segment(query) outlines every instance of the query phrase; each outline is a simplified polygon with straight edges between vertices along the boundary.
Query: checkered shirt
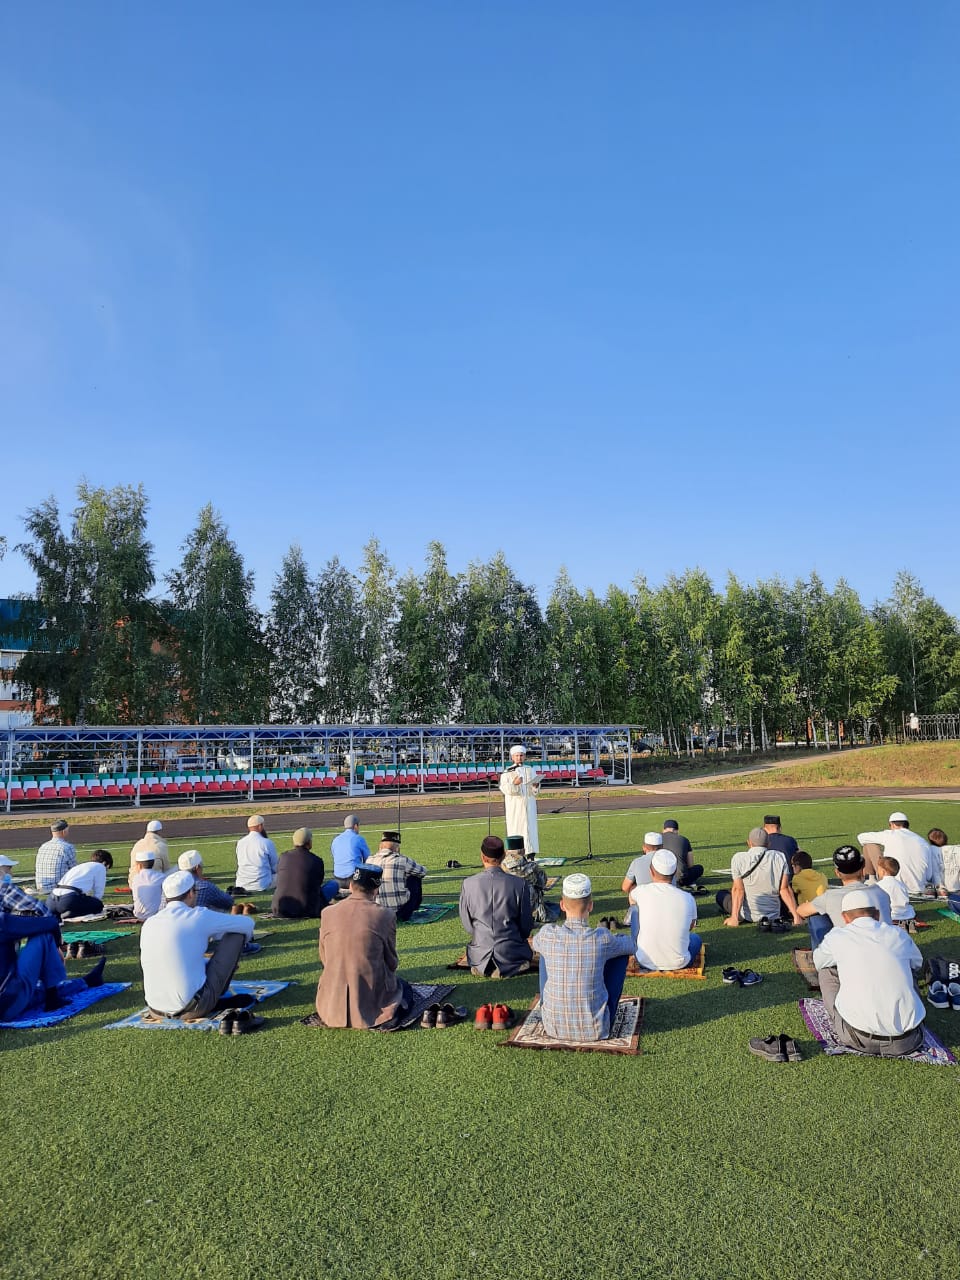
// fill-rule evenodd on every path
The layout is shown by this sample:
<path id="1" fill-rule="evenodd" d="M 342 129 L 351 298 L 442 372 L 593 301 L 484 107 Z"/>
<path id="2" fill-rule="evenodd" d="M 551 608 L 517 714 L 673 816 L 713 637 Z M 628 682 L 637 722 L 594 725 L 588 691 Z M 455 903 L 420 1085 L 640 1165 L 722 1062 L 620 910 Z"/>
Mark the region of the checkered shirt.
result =
<path id="1" fill-rule="evenodd" d="M 0 881 L 0 910 L 10 914 L 43 916 L 52 914 L 42 902 L 27 893 L 11 881 L 7 882 Z"/>
<path id="2" fill-rule="evenodd" d="M 367 861 L 383 868 L 383 875 L 378 893 L 377 901 L 381 907 L 396 911 L 409 901 L 409 893 L 406 884 L 407 877 L 413 875 L 421 877 L 426 874 L 426 868 L 402 854 L 388 850 L 380 850 Z"/>
<path id="3" fill-rule="evenodd" d="M 65 873 L 77 864 L 76 851 L 72 844 L 58 837 L 54 837 L 39 847 L 36 857 L 35 870 L 36 887 L 40 893 L 48 893 L 58 884 Z"/>
<path id="4" fill-rule="evenodd" d="M 203 878 L 195 880 L 196 900 L 196 906 L 224 912 L 230 912 L 234 904 L 233 897 L 208 880 Z"/>
<path id="5" fill-rule="evenodd" d="M 584 920 L 568 918 L 563 924 L 545 925 L 531 940 L 531 945 L 541 956 L 546 967 L 546 978 L 541 1013 L 544 1030 L 553 1038 L 575 1040 L 598 1040 L 608 1037 L 610 1029 L 610 1014 L 603 974 L 605 964 L 614 957 L 632 954 L 634 944 L 630 936 L 615 935 L 605 928 L 594 929 Z"/>

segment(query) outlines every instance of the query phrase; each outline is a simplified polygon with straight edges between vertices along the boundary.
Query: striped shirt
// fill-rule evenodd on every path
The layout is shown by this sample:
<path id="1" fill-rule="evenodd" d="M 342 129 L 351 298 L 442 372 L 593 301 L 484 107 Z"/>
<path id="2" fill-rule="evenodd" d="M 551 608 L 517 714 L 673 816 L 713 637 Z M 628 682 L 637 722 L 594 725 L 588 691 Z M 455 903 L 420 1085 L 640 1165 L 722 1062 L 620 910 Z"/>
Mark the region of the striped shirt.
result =
<path id="1" fill-rule="evenodd" d="M 605 928 L 593 929 L 586 920 L 568 917 L 563 924 L 545 925 L 531 940 L 531 945 L 541 956 L 547 970 L 541 1009 L 542 1026 L 549 1037 L 567 1040 L 599 1040 L 608 1037 L 610 1029 L 610 1015 L 604 978 L 604 966 L 610 959 L 633 953 L 634 942 L 631 936 L 614 934 Z"/>
<path id="2" fill-rule="evenodd" d="M 407 877 L 411 876 L 424 877 L 427 869 L 403 854 L 384 849 L 380 850 L 367 861 L 383 868 L 383 875 L 377 897 L 379 906 L 396 911 L 408 902 L 410 894 L 406 884 Z"/>

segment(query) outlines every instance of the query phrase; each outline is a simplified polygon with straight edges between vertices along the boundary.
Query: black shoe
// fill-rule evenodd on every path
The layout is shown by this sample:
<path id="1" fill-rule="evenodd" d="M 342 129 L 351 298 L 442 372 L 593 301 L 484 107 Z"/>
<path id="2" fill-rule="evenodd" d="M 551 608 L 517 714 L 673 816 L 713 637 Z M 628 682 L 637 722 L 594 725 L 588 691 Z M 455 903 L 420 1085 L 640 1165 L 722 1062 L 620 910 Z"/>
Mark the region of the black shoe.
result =
<path id="1" fill-rule="evenodd" d="M 799 1051 L 795 1041 L 782 1032 L 779 1037 L 780 1047 L 781 1051 L 784 1055 L 784 1061 L 797 1062 L 802 1061 L 802 1056 Z"/>
<path id="2" fill-rule="evenodd" d="M 440 1005 L 435 1002 L 426 1008 L 421 1015 L 420 1024 L 421 1028 L 435 1028 L 437 1024 Z"/>
<path id="3" fill-rule="evenodd" d="M 723 969 L 721 975 L 723 983 L 727 985 L 739 984 L 742 976 L 741 972 L 731 965 Z"/>
<path id="4" fill-rule="evenodd" d="M 228 1009 L 223 1015 L 220 1022 L 219 1031 L 219 1035 L 231 1035 L 233 1031 L 233 1023 L 237 1015 L 238 1011 L 234 1009 Z"/>
<path id="5" fill-rule="evenodd" d="M 772 1062 L 787 1062 L 787 1057 L 781 1047 L 781 1036 L 769 1036 L 764 1038 L 750 1038 L 749 1043 L 750 1052 Z"/>
<path id="6" fill-rule="evenodd" d="M 252 1014 L 249 1010 L 239 1010 L 231 1022 L 231 1034 L 235 1036 L 254 1032 L 263 1028 L 266 1023 L 265 1017 Z"/>
<path id="7" fill-rule="evenodd" d="M 84 978 L 87 988 L 94 988 L 103 985 L 103 977 L 106 961 L 105 955 L 98 963 Z"/>

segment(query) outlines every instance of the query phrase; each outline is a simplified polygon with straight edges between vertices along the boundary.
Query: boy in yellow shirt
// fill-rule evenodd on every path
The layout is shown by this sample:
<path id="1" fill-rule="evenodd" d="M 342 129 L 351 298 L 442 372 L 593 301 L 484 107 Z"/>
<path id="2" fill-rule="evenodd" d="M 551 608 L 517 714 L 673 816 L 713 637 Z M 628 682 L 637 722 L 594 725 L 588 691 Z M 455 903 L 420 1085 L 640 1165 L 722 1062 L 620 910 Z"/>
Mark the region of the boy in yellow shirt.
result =
<path id="1" fill-rule="evenodd" d="M 810 855 L 806 851 L 800 850 L 790 858 L 793 871 L 792 885 L 798 904 L 810 902 L 823 893 L 828 886 L 828 878 L 820 872 L 813 870 L 813 864 Z"/>

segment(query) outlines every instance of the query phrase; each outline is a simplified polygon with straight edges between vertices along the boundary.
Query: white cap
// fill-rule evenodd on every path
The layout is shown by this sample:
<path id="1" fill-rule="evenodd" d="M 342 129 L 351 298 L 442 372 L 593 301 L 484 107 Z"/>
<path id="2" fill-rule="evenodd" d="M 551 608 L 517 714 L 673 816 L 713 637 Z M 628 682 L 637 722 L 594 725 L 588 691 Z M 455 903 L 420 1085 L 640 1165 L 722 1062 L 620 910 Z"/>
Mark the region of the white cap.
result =
<path id="1" fill-rule="evenodd" d="M 652 868 L 660 874 L 672 876 L 675 872 L 677 868 L 677 859 L 674 853 L 666 849 L 662 849 L 653 855 L 651 862 Z"/>
<path id="2" fill-rule="evenodd" d="M 592 886 L 590 878 L 582 873 L 572 873 L 564 878 L 562 884 L 562 897 L 572 900 L 583 900 L 592 896 Z"/>
<path id="3" fill-rule="evenodd" d="M 865 889 L 855 889 L 845 894 L 841 901 L 841 911 L 850 912 L 861 909 L 877 909 L 876 902 L 870 892 Z"/>
<path id="4" fill-rule="evenodd" d="M 527 754 L 527 748 L 522 744 L 514 744 L 510 749 L 510 754 L 511 756 L 518 753 Z"/>
<path id="5" fill-rule="evenodd" d="M 647 832 L 644 837 L 643 844 L 649 846 L 662 847 L 663 843 L 662 833 L 658 832 Z"/>
<path id="6" fill-rule="evenodd" d="M 2 854 L 0 854 L 0 866 L 6 866 L 8 867 L 18 865 L 17 860 L 13 860 Z"/>
<path id="7" fill-rule="evenodd" d="M 158 820 L 151 820 L 147 825 L 146 829 L 148 833 L 154 833 L 162 831 L 162 823 Z"/>
<path id="8" fill-rule="evenodd" d="M 167 876 L 163 882 L 163 896 L 169 900 L 181 898 L 195 888 L 196 883 L 195 878 L 190 871 L 179 870 Z"/>
<path id="9" fill-rule="evenodd" d="M 252 829 L 264 825 L 264 820 L 262 816 L 257 814 L 255 814 L 248 817 L 247 824 L 248 829 Z"/>
<path id="10" fill-rule="evenodd" d="M 906 814 L 900 811 L 896 811 L 891 813 L 888 821 L 892 823 L 898 823 L 909 822 Z"/>
<path id="11" fill-rule="evenodd" d="M 136 852 L 134 856 L 134 861 L 139 862 L 154 861 L 156 858 L 156 852 L 152 849 L 141 849 Z"/>
<path id="12" fill-rule="evenodd" d="M 181 871 L 190 871 L 203 865 L 203 860 L 198 850 L 191 850 L 185 852 L 178 857 L 178 866 Z"/>

